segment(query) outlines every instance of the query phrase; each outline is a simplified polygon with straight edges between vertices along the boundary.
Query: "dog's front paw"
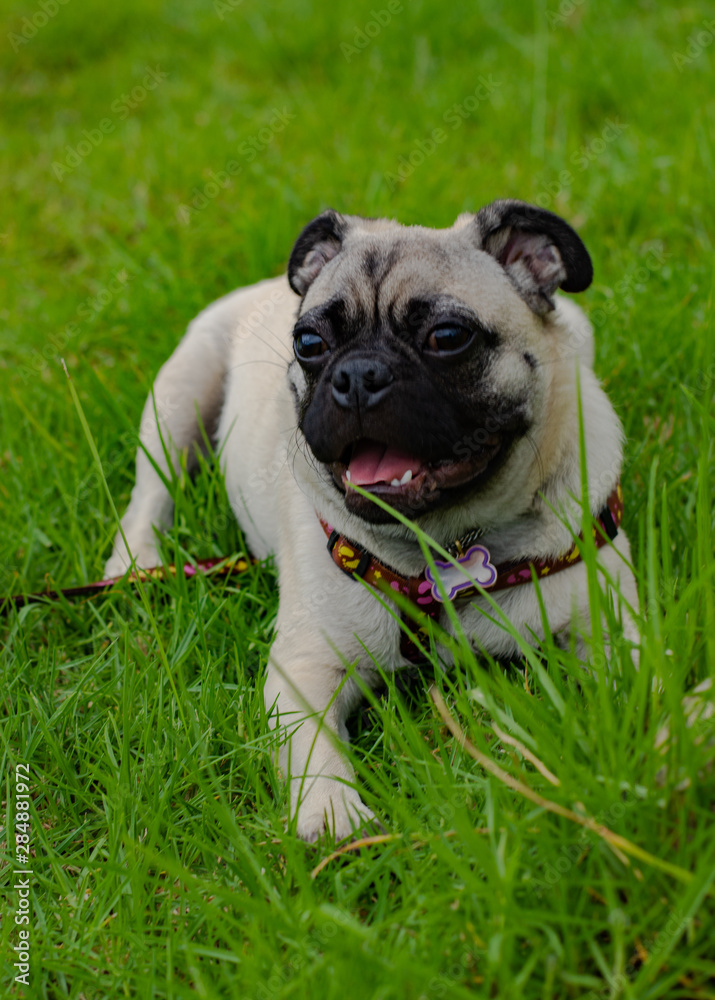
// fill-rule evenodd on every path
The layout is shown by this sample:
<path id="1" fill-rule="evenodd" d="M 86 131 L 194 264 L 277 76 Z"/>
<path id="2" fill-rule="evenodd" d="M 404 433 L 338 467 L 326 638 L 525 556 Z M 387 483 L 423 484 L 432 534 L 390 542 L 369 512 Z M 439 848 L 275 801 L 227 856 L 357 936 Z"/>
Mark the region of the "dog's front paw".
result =
<path id="1" fill-rule="evenodd" d="M 104 575 L 105 579 L 113 579 L 123 576 L 130 564 L 124 560 L 119 554 L 113 553 L 106 562 L 104 570 Z"/>
<path id="2" fill-rule="evenodd" d="M 362 801 L 358 793 L 352 788 L 334 780 L 321 779 L 312 787 L 298 807 L 297 814 L 297 832 L 299 837 L 308 842 L 314 842 L 327 831 L 337 842 L 352 834 L 359 834 L 365 827 L 382 828 L 374 814 Z"/>
<path id="3" fill-rule="evenodd" d="M 114 550 L 105 565 L 104 575 L 106 580 L 121 577 L 131 567 L 131 561 L 123 542 L 116 544 Z M 138 568 L 149 569 L 156 567 L 161 561 L 156 546 L 153 541 L 147 544 L 130 545 L 131 550 Z"/>

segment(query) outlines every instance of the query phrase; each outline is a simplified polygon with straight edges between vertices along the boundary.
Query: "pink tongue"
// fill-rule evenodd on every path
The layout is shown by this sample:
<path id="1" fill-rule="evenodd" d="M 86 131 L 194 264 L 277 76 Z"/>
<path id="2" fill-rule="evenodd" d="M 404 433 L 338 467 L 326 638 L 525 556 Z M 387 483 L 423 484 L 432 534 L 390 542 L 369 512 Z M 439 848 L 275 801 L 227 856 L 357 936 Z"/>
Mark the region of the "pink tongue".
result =
<path id="1" fill-rule="evenodd" d="M 422 462 L 412 456 L 376 442 L 361 441 L 354 447 L 349 466 L 350 481 L 361 486 L 382 482 L 391 483 L 394 478 L 400 480 L 409 469 L 415 474 L 420 470 Z"/>

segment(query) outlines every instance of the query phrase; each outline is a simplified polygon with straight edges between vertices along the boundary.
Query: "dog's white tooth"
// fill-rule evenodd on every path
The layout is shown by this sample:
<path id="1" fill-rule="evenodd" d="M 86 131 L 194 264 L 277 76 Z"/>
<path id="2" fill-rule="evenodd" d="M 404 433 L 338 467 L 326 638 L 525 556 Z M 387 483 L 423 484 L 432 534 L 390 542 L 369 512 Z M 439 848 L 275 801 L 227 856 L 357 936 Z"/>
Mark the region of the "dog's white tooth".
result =
<path id="1" fill-rule="evenodd" d="M 399 485 L 404 485 L 409 482 L 410 482 L 413 476 L 412 470 L 408 469 L 404 474 L 400 481 Z"/>
<path id="2" fill-rule="evenodd" d="M 391 482 L 390 486 L 397 487 L 401 485 L 401 481 L 396 478 L 394 478 Z"/>
<path id="3" fill-rule="evenodd" d="M 345 477 L 347 481 L 351 481 L 351 473 L 349 469 L 348 469 L 345 474 Z"/>

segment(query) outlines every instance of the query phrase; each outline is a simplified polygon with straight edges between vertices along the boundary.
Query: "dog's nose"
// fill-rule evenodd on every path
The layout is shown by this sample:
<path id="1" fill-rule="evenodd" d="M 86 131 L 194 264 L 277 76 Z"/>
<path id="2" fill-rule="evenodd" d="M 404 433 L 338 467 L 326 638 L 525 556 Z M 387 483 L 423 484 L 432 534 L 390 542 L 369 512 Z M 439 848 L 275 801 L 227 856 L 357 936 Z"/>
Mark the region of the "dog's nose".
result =
<path id="1" fill-rule="evenodd" d="M 385 396 L 394 378 L 389 368 L 384 362 L 374 359 L 348 358 L 336 368 L 331 377 L 333 399 L 342 407 L 365 409 L 373 406 Z"/>

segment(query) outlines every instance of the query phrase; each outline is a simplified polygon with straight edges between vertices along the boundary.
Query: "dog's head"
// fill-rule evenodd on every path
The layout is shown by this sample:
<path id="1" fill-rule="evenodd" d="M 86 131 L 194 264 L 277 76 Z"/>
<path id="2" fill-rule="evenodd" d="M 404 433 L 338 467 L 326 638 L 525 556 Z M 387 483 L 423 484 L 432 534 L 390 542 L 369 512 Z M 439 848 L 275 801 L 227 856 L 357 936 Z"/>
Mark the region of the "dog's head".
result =
<path id="1" fill-rule="evenodd" d="M 297 402 L 300 432 L 351 512 L 377 524 L 391 518 L 380 508 L 351 489 L 351 482 L 381 497 L 395 509 L 410 516 L 461 503 L 482 491 L 509 462 L 517 460 L 516 446 L 543 417 L 547 403 L 542 360 L 556 288 L 575 293 L 587 288 L 593 276 L 590 258 L 578 235 L 559 216 L 518 201 L 500 200 L 471 215 L 461 216 L 451 229 L 437 230 L 327 212 L 312 221 L 299 237 L 289 261 L 289 282 L 302 299 L 294 333 L 294 359 L 289 376 Z"/>

